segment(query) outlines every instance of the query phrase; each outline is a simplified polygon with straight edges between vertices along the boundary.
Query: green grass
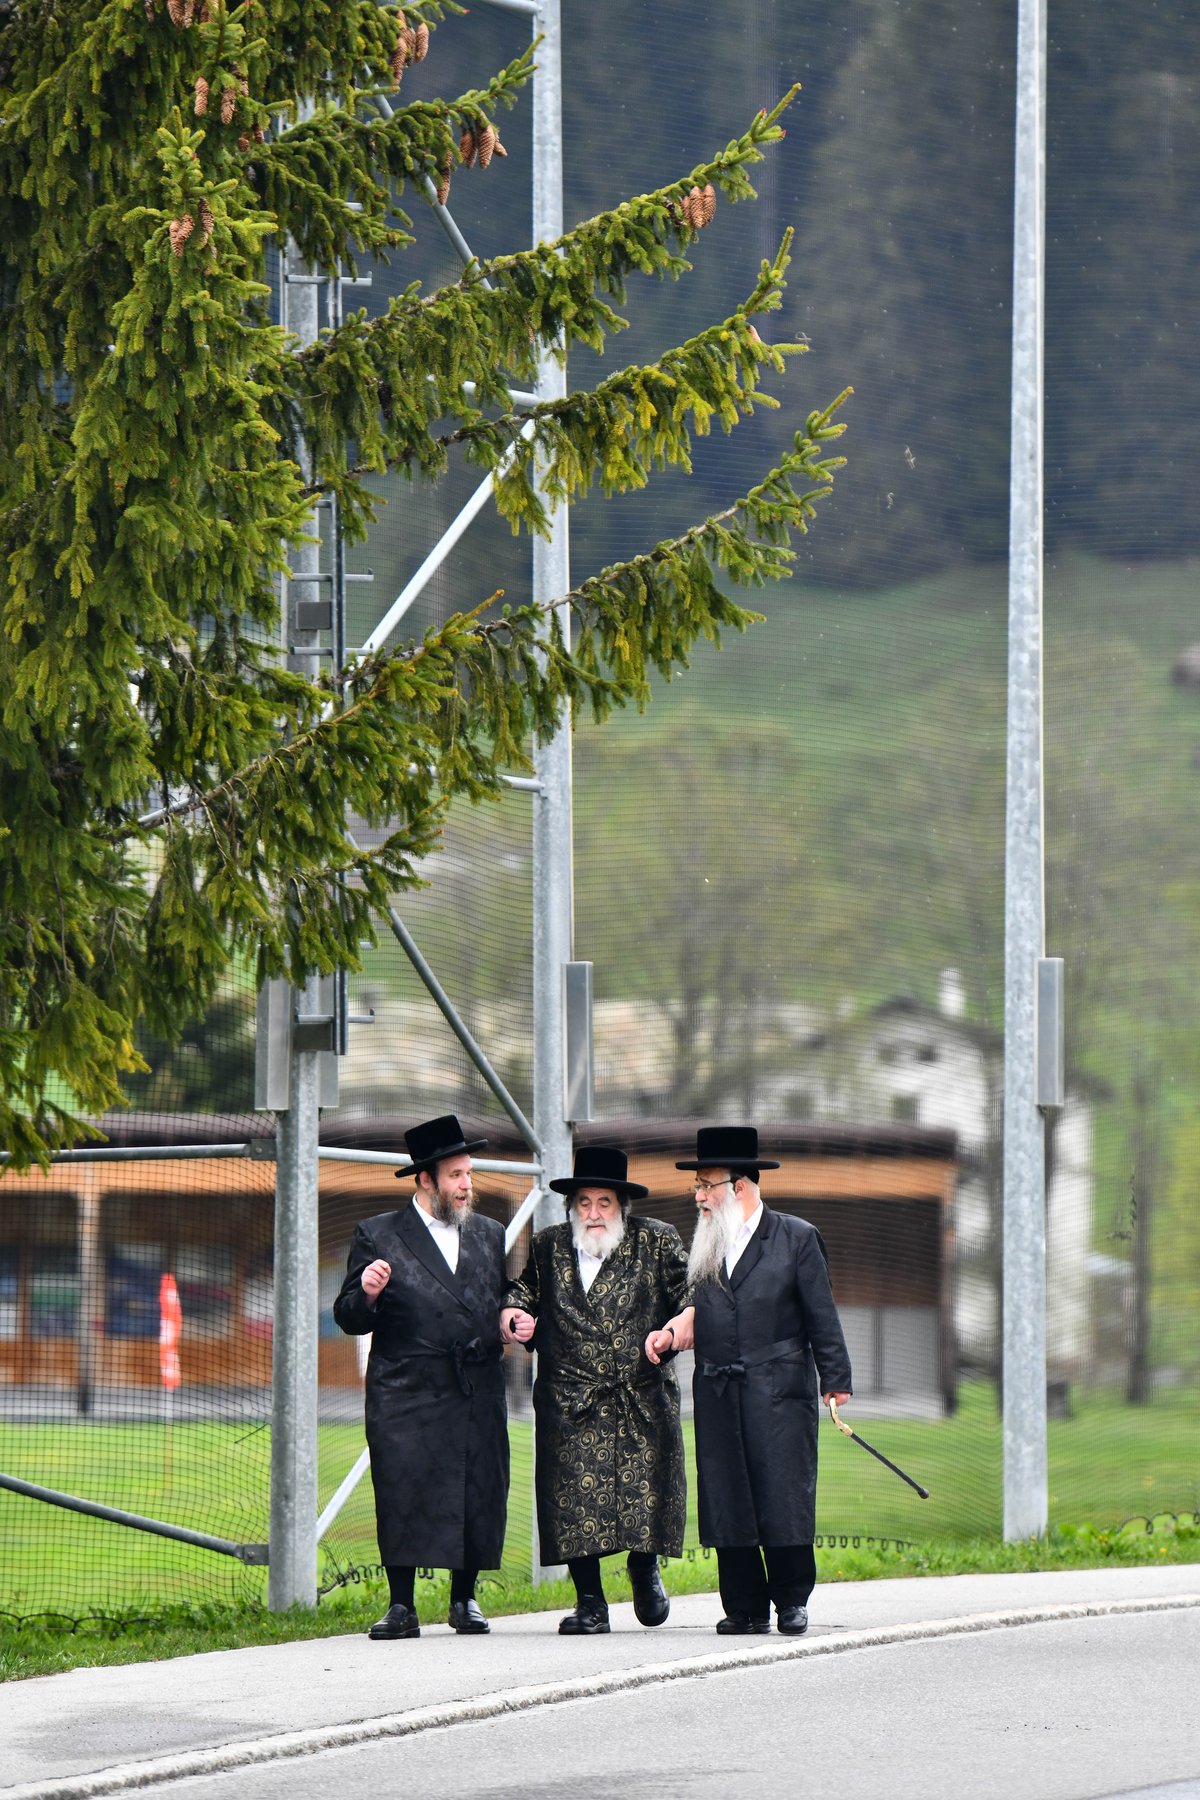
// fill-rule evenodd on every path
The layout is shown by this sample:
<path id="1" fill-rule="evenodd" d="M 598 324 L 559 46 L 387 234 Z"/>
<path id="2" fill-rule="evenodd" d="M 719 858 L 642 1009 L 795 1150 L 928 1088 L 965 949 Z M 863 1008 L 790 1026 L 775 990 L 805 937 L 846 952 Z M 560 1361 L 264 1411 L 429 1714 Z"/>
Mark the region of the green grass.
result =
<path id="1" fill-rule="evenodd" d="M 1103 1393 L 1079 1398 L 1072 1419 L 1050 1422 L 1050 1535 L 1035 1544 L 1001 1544 L 1002 1432 L 991 1387 L 964 1386 L 959 1413 L 941 1421 L 862 1419 L 865 1436 L 932 1491 L 925 1503 L 869 1456 L 823 1423 L 818 1521 L 821 1580 L 1198 1560 L 1200 1402 L 1190 1390 L 1175 1390 L 1136 1410 Z M 365 1480 L 323 1543 L 321 1582 L 328 1589 L 314 1613 L 267 1615 L 264 1570 L 0 1492 L 0 1677 L 43 1673 L 84 1663 L 132 1660 L 362 1629 L 382 1610 L 370 1482 Z M 251 1426 L 183 1425 L 172 1429 L 169 1462 L 164 1428 L 73 1425 L 0 1426 L 0 1468 L 30 1480 L 247 1543 L 265 1540 L 269 1433 Z M 516 1421 L 511 1434 L 513 1475 L 504 1566 L 486 1578 L 486 1608 L 497 1614 L 566 1606 L 566 1587 L 530 1582 L 531 1494 L 530 1427 Z M 356 1425 L 328 1425 L 320 1436 L 320 1495 L 325 1500 L 357 1457 L 362 1439 Z M 668 1567 L 668 1586 L 675 1592 L 710 1589 L 716 1564 L 697 1544 L 694 1479 L 690 1481 L 686 1556 Z M 418 1589 L 429 1618 L 445 1614 L 444 1574 Z M 624 1577 L 613 1575 L 611 1594 L 625 1598 Z"/>
<path id="2" fill-rule="evenodd" d="M 75 1668 L 165 1659 L 222 1649 L 264 1645 L 362 1632 L 387 1606 L 386 1588 L 377 1582 L 328 1595 L 316 1609 L 297 1608 L 272 1616 L 260 1604 L 176 1606 L 149 1621 L 128 1611 L 115 1611 L 71 1625 L 36 1619 L 20 1622 L 0 1618 L 0 1681 L 62 1672 Z M 1200 1563 L 1200 1522 L 1194 1516 L 1170 1522 L 1159 1519 L 1153 1529 L 1100 1530 L 1091 1525 L 1054 1527 L 1044 1539 L 1005 1544 L 990 1539 L 916 1545 L 907 1549 L 835 1546 L 817 1550 L 818 1579 L 821 1583 L 888 1578 Z M 489 1616 L 569 1609 L 574 1598 L 569 1582 L 539 1584 L 502 1576 L 484 1577 L 479 1596 Z M 697 1555 L 695 1561 L 673 1561 L 664 1568 L 665 1585 L 672 1594 L 716 1590 L 716 1558 Z M 426 1622 L 444 1619 L 449 1589 L 445 1576 L 418 1582 L 417 1607 Z M 614 1603 L 631 1597 L 619 1557 L 605 1572 L 606 1595 Z"/>

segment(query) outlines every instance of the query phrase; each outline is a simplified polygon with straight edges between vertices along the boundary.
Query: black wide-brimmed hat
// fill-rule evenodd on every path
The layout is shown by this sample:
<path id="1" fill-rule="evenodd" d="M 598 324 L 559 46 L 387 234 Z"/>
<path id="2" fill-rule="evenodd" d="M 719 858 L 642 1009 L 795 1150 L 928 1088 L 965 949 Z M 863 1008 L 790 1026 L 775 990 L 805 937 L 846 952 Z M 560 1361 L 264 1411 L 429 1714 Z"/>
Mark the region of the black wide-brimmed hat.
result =
<path id="1" fill-rule="evenodd" d="M 627 1180 L 627 1157 L 624 1151 L 613 1146 L 593 1145 L 576 1149 L 573 1176 L 552 1180 L 548 1185 L 553 1191 L 568 1196 L 583 1187 L 593 1186 L 611 1188 L 620 1196 L 628 1199 L 645 1197 L 649 1191 L 648 1187 Z"/>
<path id="2" fill-rule="evenodd" d="M 410 1178 L 417 1173 L 451 1157 L 472 1153 L 485 1147 L 487 1139 L 466 1141 L 458 1119 L 453 1115 L 445 1115 L 431 1121 L 423 1123 L 404 1133 L 406 1147 L 412 1160 L 409 1166 L 396 1171 L 396 1179 Z"/>
<path id="3" fill-rule="evenodd" d="M 676 1162 L 676 1168 L 686 1170 L 698 1170 L 702 1168 L 728 1168 L 731 1172 L 780 1168 L 780 1162 L 764 1158 L 758 1153 L 758 1135 L 756 1127 L 728 1126 L 698 1128 L 695 1158 Z"/>

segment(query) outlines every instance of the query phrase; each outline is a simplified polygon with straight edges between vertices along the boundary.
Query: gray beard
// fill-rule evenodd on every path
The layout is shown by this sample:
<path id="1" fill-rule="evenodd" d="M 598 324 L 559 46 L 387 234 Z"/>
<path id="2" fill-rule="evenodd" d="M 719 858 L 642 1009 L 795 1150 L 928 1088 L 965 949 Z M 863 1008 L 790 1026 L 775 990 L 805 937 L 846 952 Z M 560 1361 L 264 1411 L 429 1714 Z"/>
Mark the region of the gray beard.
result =
<path id="1" fill-rule="evenodd" d="M 455 1209 L 452 1202 L 435 1189 L 430 1198 L 431 1213 L 435 1220 L 445 1225 L 452 1225 L 461 1232 L 462 1223 L 473 1212 L 475 1203 L 473 1194 L 463 1209 Z"/>
<path id="2" fill-rule="evenodd" d="M 697 1210 L 697 1222 L 688 1258 L 688 1275 L 691 1285 L 697 1285 L 718 1281 L 725 1264 L 726 1255 L 735 1239 L 743 1218 L 741 1202 L 733 1195 L 730 1200 L 709 1211 Z"/>
<path id="3" fill-rule="evenodd" d="M 604 1260 L 619 1246 L 625 1234 L 625 1221 L 622 1215 L 606 1226 L 603 1233 L 590 1233 L 582 1219 L 573 1214 L 570 1220 L 574 1245 L 576 1249 Z"/>

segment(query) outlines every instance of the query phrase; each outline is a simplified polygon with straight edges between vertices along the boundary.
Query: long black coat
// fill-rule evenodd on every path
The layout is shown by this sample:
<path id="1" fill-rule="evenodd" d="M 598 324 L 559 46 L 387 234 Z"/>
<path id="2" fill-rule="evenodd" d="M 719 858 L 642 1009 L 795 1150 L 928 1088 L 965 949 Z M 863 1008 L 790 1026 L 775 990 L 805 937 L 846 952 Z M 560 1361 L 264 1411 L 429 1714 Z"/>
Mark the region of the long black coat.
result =
<path id="1" fill-rule="evenodd" d="M 375 1495 L 380 1557 L 384 1564 L 462 1568 L 497 1568 L 502 1557 L 509 1472 L 509 1448 L 498 1311 L 505 1282 L 504 1228 L 496 1221 L 474 1214 L 463 1222 L 457 1272 L 452 1272 L 412 1203 L 401 1211 L 380 1214 L 356 1226 L 346 1276 L 333 1308 L 336 1322 L 349 1335 L 373 1334 L 366 1376 L 365 1421 Z M 361 1289 L 361 1271 L 381 1256 L 391 1265 L 391 1278 L 372 1311 Z"/>
<path id="2" fill-rule="evenodd" d="M 646 1335 L 687 1304 L 687 1255 L 674 1226 L 630 1215 L 622 1242 L 605 1260 L 585 1294 L 569 1223 L 537 1233 L 523 1275 L 509 1286 L 504 1302 L 536 1316 L 537 1376 L 534 1391 L 538 1528 L 543 1563 L 631 1550 L 678 1556 L 682 1549 L 687 1500 L 677 1378 L 670 1364 L 650 1365 L 643 1348 Z"/>
<path id="3" fill-rule="evenodd" d="M 819 1232 L 806 1221 L 764 1209 L 762 1220 L 729 1277 L 703 1284 L 696 1292 L 694 1410 L 701 1543 L 716 1547 L 803 1545 L 814 1541 L 819 1392 L 851 1392 L 851 1366 L 830 1285 L 825 1248 Z"/>

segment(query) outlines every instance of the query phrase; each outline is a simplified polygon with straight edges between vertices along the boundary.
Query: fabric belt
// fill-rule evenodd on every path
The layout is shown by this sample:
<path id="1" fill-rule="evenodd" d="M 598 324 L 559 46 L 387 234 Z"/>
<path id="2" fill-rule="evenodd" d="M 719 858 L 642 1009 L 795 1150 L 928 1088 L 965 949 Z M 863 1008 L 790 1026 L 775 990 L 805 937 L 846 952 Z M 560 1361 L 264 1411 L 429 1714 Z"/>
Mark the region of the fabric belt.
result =
<path id="1" fill-rule="evenodd" d="M 633 1394 L 638 1391 L 650 1392 L 663 1386 L 659 1376 L 632 1381 L 616 1377 L 602 1377 L 591 1380 L 563 1380 L 560 1374 L 554 1384 L 571 1390 L 564 1398 L 566 1409 L 572 1421 L 582 1418 L 595 1406 L 608 1400 L 625 1408 L 627 1416 L 631 1414 Z"/>
<path id="2" fill-rule="evenodd" d="M 809 1341 L 801 1336 L 786 1340 L 782 1340 L 767 1346 L 756 1353 L 725 1363 L 702 1362 L 697 1365 L 697 1372 L 704 1377 L 714 1381 L 716 1397 L 721 1398 L 730 1381 L 744 1381 L 748 1369 L 772 1362 L 807 1349 Z"/>
<path id="3" fill-rule="evenodd" d="M 468 1366 L 483 1364 L 500 1358 L 503 1354 L 500 1345 L 487 1345 L 479 1336 L 467 1341 L 457 1340 L 448 1345 L 436 1345 L 419 1341 L 406 1347 L 402 1353 L 404 1359 L 412 1357 L 449 1358 L 461 1392 L 467 1398 L 474 1394 L 474 1384 L 468 1372 Z"/>

